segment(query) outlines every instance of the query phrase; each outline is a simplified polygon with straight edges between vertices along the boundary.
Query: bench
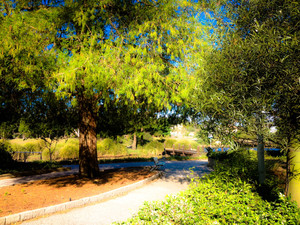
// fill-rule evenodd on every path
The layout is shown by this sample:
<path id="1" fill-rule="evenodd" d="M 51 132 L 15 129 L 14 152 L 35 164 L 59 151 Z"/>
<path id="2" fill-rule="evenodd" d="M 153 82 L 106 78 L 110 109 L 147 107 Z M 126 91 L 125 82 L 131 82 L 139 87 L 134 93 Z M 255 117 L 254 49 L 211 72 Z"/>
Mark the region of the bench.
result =
<path id="1" fill-rule="evenodd" d="M 150 171 L 153 171 L 155 169 L 159 169 L 159 168 L 164 166 L 165 165 L 165 161 L 159 161 L 157 157 L 153 157 L 154 163 L 154 165 L 152 167 Z"/>

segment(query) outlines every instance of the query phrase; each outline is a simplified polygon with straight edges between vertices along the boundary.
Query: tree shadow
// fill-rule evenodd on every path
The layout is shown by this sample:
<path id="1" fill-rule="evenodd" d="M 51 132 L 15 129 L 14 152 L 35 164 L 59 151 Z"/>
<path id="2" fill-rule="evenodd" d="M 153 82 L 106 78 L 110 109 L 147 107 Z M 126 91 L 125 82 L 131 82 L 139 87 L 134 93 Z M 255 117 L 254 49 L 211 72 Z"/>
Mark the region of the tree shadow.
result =
<path id="1" fill-rule="evenodd" d="M 111 169 L 100 171 L 99 177 L 93 178 L 89 178 L 81 177 L 77 174 L 43 180 L 27 183 L 28 188 L 31 184 L 40 185 L 45 185 L 54 186 L 55 188 L 70 187 L 82 187 L 85 185 L 92 184 L 98 186 L 109 184 L 112 186 L 116 184 L 125 184 L 129 181 L 134 181 L 142 177 L 147 177 L 149 174 L 149 170 L 145 168 L 142 167 L 138 168 L 129 168 L 115 169 Z"/>

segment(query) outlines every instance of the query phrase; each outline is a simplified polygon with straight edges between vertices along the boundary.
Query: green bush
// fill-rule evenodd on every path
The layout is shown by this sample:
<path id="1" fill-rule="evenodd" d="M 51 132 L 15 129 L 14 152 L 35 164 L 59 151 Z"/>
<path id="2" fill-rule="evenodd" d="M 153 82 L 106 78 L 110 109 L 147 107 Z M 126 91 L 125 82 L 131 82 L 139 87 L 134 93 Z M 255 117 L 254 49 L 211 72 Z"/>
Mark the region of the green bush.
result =
<path id="1" fill-rule="evenodd" d="M 78 143 L 67 142 L 63 147 L 59 149 L 59 157 L 62 159 L 71 159 L 78 158 L 79 156 L 79 147 Z"/>
<path id="2" fill-rule="evenodd" d="M 175 139 L 166 139 L 164 143 L 165 147 L 168 148 L 172 148 L 173 147 L 173 143 L 174 144 L 178 141 Z"/>
<path id="3" fill-rule="evenodd" d="M 184 140 L 179 140 L 174 143 L 175 144 L 175 148 L 178 148 L 179 144 L 180 146 L 184 146 L 186 148 L 184 149 L 189 149 L 191 145 L 192 150 L 193 149 L 197 149 L 198 145 L 199 145 L 196 141 L 190 140 L 186 140 L 182 139 Z"/>
<path id="4" fill-rule="evenodd" d="M 16 152 L 17 151 L 35 152 L 42 152 L 45 147 L 44 141 L 40 139 L 29 139 L 25 140 L 19 139 L 14 139 L 10 141 L 12 146 L 12 151 Z"/>
<path id="5" fill-rule="evenodd" d="M 110 138 L 107 138 L 101 141 L 98 141 L 97 146 L 98 155 L 124 155 L 128 154 L 127 149 L 125 146 L 119 143 L 115 143 L 117 142 Z"/>
<path id="6" fill-rule="evenodd" d="M 281 195 L 277 202 L 269 202 L 262 199 L 258 194 L 253 192 L 254 187 L 238 178 L 227 178 L 214 173 L 202 179 L 196 179 L 189 189 L 176 196 L 172 196 L 161 202 L 145 203 L 144 207 L 132 218 L 122 224 L 212 224 L 300 224 L 300 211 L 297 207 L 296 203 Z"/>
<path id="7" fill-rule="evenodd" d="M 164 143 L 166 148 L 172 148 L 173 146 L 173 144 L 176 149 L 177 149 L 180 144 L 180 149 L 183 145 L 187 150 L 191 146 L 192 149 L 197 149 L 198 145 L 199 145 L 196 141 L 192 140 L 184 139 L 180 140 L 172 139 L 166 139 L 165 143 Z"/>
<path id="8" fill-rule="evenodd" d="M 12 163 L 10 162 L 14 162 L 13 161 L 11 154 L 8 152 L 11 152 L 11 147 L 9 143 L 4 141 L 0 141 L 0 165 L 1 167 L 5 167 L 6 165 Z"/>
<path id="9" fill-rule="evenodd" d="M 164 147 L 163 143 L 162 143 L 158 141 L 153 141 L 151 142 L 150 142 L 141 147 L 138 148 L 140 153 L 140 154 L 144 155 L 148 155 L 155 156 L 162 153 L 164 149 Z"/>
<path id="10" fill-rule="evenodd" d="M 153 137 L 150 133 L 146 132 L 143 134 L 143 139 L 146 141 L 150 142 L 153 141 Z"/>
<path id="11" fill-rule="evenodd" d="M 154 141 L 150 142 L 145 145 L 145 149 L 150 149 L 148 150 L 155 149 L 163 150 L 163 143 L 162 143 L 158 141 Z"/>
<path id="12" fill-rule="evenodd" d="M 48 148 L 44 148 L 42 152 L 42 156 L 43 160 L 50 160 L 50 153 Z M 57 149 L 53 147 L 51 148 L 52 156 L 52 160 L 57 160 L 59 157 L 59 151 L 57 151 Z"/>
<path id="13" fill-rule="evenodd" d="M 228 154 L 227 150 L 226 152 L 213 151 L 213 149 L 209 147 L 207 149 L 206 147 L 207 153 L 207 157 L 218 160 L 223 160 L 227 158 L 228 158 Z"/>
<path id="14" fill-rule="evenodd" d="M 41 148 L 37 148 L 37 146 L 35 144 L 31 143 L 25 143 L 23 146 L 24 151 L 29 152 L 33 152 L 41 150 L 39 149 Z"/>
<path id="15" fill-rule="evenodd" d="M 297 203 L 292 201 L 281 193 L 276 178 L 269 174 L 266 183 L 263 187 L 257 185 L 257 160 L 253 152 L 240 149 L 241 150 L 229 152 L 225 158 L 219 161 L 213 172 L 207 175 L 203 178 L 197 178 L 193 179 L 189 189 L 176 196 L 169 197 L 165 200 L 151 203 L 145 203 L 144 207 L 133 217 L 126 222 L 120 224 L 217 224 L 300 224 L 300 210 L 297 206 Z M 261 187 L 268 193 L 261 193 Z"/>

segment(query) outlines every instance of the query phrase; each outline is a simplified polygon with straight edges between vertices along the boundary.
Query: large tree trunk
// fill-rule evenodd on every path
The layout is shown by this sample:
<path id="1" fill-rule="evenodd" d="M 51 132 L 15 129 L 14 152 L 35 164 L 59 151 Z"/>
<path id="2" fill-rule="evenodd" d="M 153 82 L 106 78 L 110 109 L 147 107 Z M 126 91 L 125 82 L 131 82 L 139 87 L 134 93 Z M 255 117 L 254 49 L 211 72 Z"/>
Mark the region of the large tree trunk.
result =
<path id="1" fill-rule="evenodd" d="M 97 102 L 93 101 L 93 99 L 83 97 L 85 96 L 82 93 L 78 98 L 80 119 L 79 124 L 79 172 L 80 176 L 92 178 L 99 176 L 99 168 L 97 158 L 97 144 L 96 127 L 97 117 L 96 106 Z"/>
<path id="2" fill-rule="evenodd" d="M 266 175 L 265 168 L 264 151 L 264 146 L 263 135 L 259 134 L 257 135 L 258 139 L 257 151 L 258 165 L 258 170 L 259 180 L 259 184 L 264 184 Z"/>

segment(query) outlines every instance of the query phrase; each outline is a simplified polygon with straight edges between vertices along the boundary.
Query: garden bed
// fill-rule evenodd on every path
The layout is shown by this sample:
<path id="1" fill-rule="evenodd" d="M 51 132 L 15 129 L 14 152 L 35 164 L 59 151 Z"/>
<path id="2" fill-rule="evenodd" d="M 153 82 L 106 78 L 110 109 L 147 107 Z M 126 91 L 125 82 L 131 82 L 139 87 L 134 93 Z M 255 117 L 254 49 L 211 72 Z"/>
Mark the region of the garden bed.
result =
<path id="1" fill-rule="evenodd" d="M 0 188 L 0 217 L 25 211 L 54 205 L 95 195 L 119 188 L 147 178 L 155 174 L 157 172 L 150 172 L 148 168 L 126 168 L 120 169 L 108 170 L 101 172 L 101 178 L 95 179 L 80 178 L 79 176 L 75 175 L 31 182 L 26 184 L 21 184 Z"/>

